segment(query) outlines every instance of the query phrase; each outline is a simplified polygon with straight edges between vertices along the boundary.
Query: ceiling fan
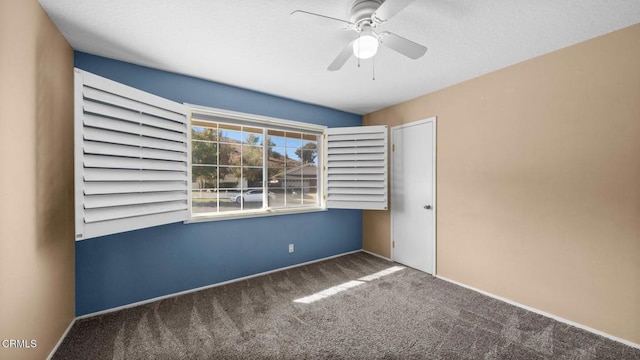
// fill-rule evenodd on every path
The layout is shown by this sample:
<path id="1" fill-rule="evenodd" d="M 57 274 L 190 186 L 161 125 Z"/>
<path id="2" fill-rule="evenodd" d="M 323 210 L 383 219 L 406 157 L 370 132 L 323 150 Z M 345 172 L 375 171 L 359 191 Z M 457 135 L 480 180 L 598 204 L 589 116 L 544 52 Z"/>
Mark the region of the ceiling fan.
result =
<path id="1" fill-rule="evenodd" d="M 359 59 L 367 59 L 376 55 L 379 43 L 412 59 L 418 59 L 426 53 L 426 47 L 400 36 L 387 31 L 377 32 L 377 28 L 385 23 L 415 0 L 356 0 L 351 7 L 349 21 L 301 10 L 292 11 L 291 16 L 299 17 L 318 24 L 331 26 L 338 29 L 354 31 L 358 34 L 338 55 L 329 66 L 327 70 L 334 71 L 340 70 L 352 54 Z"/>

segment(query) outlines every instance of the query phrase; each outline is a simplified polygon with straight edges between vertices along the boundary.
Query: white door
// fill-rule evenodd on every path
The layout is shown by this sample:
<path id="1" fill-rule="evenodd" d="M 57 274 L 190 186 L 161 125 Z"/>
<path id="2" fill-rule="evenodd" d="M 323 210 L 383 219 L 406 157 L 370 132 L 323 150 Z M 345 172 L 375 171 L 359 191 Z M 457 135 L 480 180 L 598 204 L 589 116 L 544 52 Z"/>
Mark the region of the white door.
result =
<path id="1" fill-rule="evenodd" d="M 435 117 L 420 121 L 399 126 L 392 128 L 392 166 L 391 182 L 392 260 L 420 270 L 435 275 L 435 139 Z"/>

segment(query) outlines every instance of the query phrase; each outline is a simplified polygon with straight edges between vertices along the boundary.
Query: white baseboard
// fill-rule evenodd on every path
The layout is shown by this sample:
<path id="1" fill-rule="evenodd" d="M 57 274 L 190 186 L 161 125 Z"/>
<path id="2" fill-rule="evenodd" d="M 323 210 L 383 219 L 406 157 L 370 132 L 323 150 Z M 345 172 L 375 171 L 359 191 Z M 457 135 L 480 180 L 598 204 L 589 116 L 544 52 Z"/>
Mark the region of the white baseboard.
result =
<path id="1" fill-rule="evenodd" d="M 391 259 L 386 257 L 373 252 L 369 251 L 363 249 L 363 250 L 360 251 L 368 254 L 391 262 L 392 261 L 394 261 Z"/>
<path id="2" fill-rule="evenodd" d="M 230 280 L 200 287 L 161 296 L 141 301 L 120 306 L 83 315 L 76 317 L 76 320 L 84 319 L 134 307 L 165 299 L 183 295 L 199 291 L 221 286 L 249 279 L 286 270 L 303 266 L 343 256 L 363 251 L 361 250 L 356 250 L 306 262 L 284 267 L 255 274 Z"/>
<path id="3" fill-rule="evenodd" d="M 538 314 L 555 320 L 587 331 L 607 338 L 634 348 L 640 349 L 640 345 L 624 339 L 608 334 L 598 330 L 549 313 L 528 306 L 503 297 L 499 296 L 453 280 L 437 275 L 436 277 L 440 279 L 451 283 L 477 292 L 482 294 L 504 302 Z"/>
<path id="4" fill-rule="evenodd" d="M 64 340 L 75 323 L 76 322 L 76 318 L 74 318 L 70 323 L 56 344 L 49 354 L 46 360 L 50 360 L 58 349 Z"/>

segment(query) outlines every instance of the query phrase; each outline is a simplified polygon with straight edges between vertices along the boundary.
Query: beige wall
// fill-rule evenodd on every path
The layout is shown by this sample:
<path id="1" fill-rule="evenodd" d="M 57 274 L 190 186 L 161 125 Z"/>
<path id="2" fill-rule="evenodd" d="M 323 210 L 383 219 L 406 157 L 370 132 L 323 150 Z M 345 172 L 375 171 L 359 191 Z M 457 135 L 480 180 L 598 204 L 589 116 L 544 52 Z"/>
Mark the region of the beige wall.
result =
<path id="1" fill-rule="evenodd" d="M 0 346 L 0 359 L 45 359 L 74 317 L 74 244 L 73 219 L 73 51 L 35 0 L 0 0 L 0 334 L 0 339 L 36 340 L 37 347 L 30 349 L 8 349 Z"/>
<path id="2" fill-rule="evenodd" d="M 640 45 L 640 25 L 636 25 L 367 115 L 364 122 L 368 125 L 386 124 L 394 125 L 437 116 L 437 271 L 439 275 L 559 316 L 635 343 L 640 345 Z M 364 249 L 389 257 L 389 212 L 366 211 L 364 217 Z"/>

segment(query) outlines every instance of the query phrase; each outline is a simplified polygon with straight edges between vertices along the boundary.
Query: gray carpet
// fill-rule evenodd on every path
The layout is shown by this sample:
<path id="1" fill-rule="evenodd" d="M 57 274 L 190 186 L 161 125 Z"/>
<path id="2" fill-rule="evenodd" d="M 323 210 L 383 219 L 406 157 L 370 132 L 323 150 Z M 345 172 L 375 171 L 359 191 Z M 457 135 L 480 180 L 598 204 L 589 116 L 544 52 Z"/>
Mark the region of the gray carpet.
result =
<path id="1" fill-rule="evenodd" d="M 438 279 L 421 272 L 407 268 L 379 277 L 361 278 L 398 265 L 363 253 L 359 253 L 160 301 L 104 315 L 77 321 L 53 358 L 58 359 L 640 359 L 639 350 L 521 309 Z M 315 295 L 316 301 L 308 303 L 293 302 L 342 284 L 342 291 L 334 295 Z"/>

